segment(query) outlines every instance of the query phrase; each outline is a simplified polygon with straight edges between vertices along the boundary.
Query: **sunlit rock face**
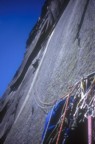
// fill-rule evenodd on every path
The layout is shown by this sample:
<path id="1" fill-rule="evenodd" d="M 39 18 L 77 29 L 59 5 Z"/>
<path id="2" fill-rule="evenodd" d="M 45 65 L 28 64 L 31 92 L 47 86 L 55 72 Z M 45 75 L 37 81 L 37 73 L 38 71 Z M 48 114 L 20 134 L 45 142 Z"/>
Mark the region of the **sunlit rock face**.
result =
<path id="1" fill-rule="evenodd" d="M 71 86 L 81 78 L 91 72 L 95 71 L 95 9 L 95 0 L 46 0 L 46 1 L 42 9 L 42 13 L 36 24 L 30 34 L 26 44 L 27 46 L 26 52 L 24 56 L 23 61 L 20 67 L 16 73 L 13 79 L 10 83 L 0 102 L 0 144 L 37 144 L 41 142 L 41 138 L 46 114 L 45 111 L 49 112 L 50 107 L 42 103 L 48 103 L 57 99 L 64 95 L 68 91 L 68 87 Z"/>

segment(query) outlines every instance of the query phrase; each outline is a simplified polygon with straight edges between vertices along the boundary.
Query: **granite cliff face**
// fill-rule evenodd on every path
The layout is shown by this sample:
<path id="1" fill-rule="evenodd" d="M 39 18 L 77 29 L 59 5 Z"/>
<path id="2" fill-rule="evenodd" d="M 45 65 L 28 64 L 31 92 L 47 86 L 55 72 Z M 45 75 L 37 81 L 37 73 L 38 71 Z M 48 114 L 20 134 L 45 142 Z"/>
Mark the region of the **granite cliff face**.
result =
<path id="1" fill-rule="evenodd" d="M 95 71 L 95 10 L 95 1 L 93 0 L 46 0 L 46 1 L 43 7 L 41 16 L 31 32 L 27 41 L 27 47 L 22 64 L 21 65 L 0 101 L 0 144 L 36 144 L 40 143 L 45 120 L 46 112 L 51 108 L 47 105 L 49 104 L 45 105 L 45 103 L 49 103 L 54 100 L 58 98 L 68 91 L 68 86 L 71 86 L 78 80 L 83 76 L 87 75 L 91 72 Z"/>

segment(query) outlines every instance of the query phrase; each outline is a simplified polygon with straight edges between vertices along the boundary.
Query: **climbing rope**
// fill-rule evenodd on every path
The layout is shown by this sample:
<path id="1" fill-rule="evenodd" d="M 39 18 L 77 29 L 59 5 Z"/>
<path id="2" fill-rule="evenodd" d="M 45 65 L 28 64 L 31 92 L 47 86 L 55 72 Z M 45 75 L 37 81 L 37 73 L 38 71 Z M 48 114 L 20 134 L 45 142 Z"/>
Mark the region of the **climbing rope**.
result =
<path id="1" fill-rule="evenodd" d="M 59 144 L 59 140 L 61 135 L 62 130 L 65 119 L 67 109 L 69 101 L 69 99 L 70 95 L 69 94 L 66 101 L 66 105 L 63 117 L 61 125 L 59 131 L 57 139 L 56 144 Z"/>
<path id="2" fill-rule="evenodd" d="M 34 99 L 38 107 L 46 114 L 47 114 L 46 107 L 43 106 L 39 104 L 35 97 L 34 98 Z"/>
<path id="3" fill-rule="evenodd" d="M 46 140 L 45 142 L 49 144 L 50 144 L 56 140 L 56 144 L 59 144 L 60 138 L 62 132 L 66 117 L 68 107 L 70 98 L 72 96 L 72 92 L 74 97 L 73 98 L 77 100 L 76 110 L 74 105 L 74 103 L 72 107 L 73 111 L 72 115 L 73 121 L 72 125 L 77 121 L 78 117 L 79 110 L 81 109 L 86 110 L 83 113 L 85 118 L 88 118 L 88 114 L 90 112 L 91 112 L 90 116 L 93 117 L 95 117 L 95 81 L 94 77 L 95 75 L 95 71 L 94 73 L 90 74 L 84 78 L 82 78 L 80 82 L 79 80 L 72 89 L 70 93 L 69 91 L 69 94 L 65 96 L 63 96 L 59 99 L 66 99 L 65 103 L 62 110 L 61 115 L 55 127 L 49 136 Z M 47 107 L 51 105 L 51 106 L 55 104 L 58 100 L 58 99 L 54 101 L 49 103 L 45 103 L 41 101 L 40 100 L 39 98 L 39 102 L 45 106 L 47 106 Z M 90 131 L 88 129 L 88 133 L 89 141 L 91 142 L 87 144 L 92 144 L 91 141 L 91 137 L 93 136 L 89 136 L 90 135 L 89 133 L 91 133 L 91 128 Z M 48 127 L 49 126 L 50 121 L 49 120 Z M 89 119 L 88 119 L 88 123 L 89 123 Z M 47 130 L 48 128 L 47 126 Z M 71 113 L 71 110 L 70 111 Z"/>
<path id="4" fill-rule="evenodd" d="M 47 103 L 43 102 L 38 96 L 36 97 L 34 97 L 34 99 L 38 107 L 42 109 L 47 109 L 49 107 L 53 107 L 53 106 L 59 99 L 55 99 L 54 101 Z M 65 95 L 60 97 L 60 99 L 65 99 L 68 97 L 68 94 Z M 81 82 L 77 82 L 74 87 L 74 90 L 77 83 L 77 85 Z M 42 110 L 45 111 L 47 110 Z M 45 113 L 47 113 L 46 111 Z M 73 87 L 72 86 L 72 88 L 73 88 Z M 70 93 L 70 92 L 69 91 L 69 93 Z"/>
<path id="5" fill-rule="evenodd" d="M 55 132 L 57 128 L 58 129 L 59 128 L 61 120 L 61 117 L 60 117 L 55 127 L 49 136 L 46 141 L 46 144 L 47 144 L 48 141 L 52 136 Z M 66 100 L 62 110 L 61 115 L 62 117 L 63 114 L 64 108 L 65 110 Z M 56 131 L 56 134 L 54 138 L 52 138 L 52 143 L 56 137 L 57 137 L 58 133 Z M 65 98 L 64 97 L 64 99 L 65 99 Z M 51 141 L 51 140 L 50 139 L 50 141 Z"/>
<path id="6" fill-rule="evenodd" d="M 45 109 L 43 108 L 47 109 L 49 107 L 53 107 L 54 104 L 60 99 L 67 98 L 68 94 L 64 95 L 66 96 L 62 96 L 58 99 L 56 99 L 51 102 L 45 103 L 47 102 L 42 101 L 40 97 L 39 96 L 38 94 L 35 99 L 36 99 L 36 102 L 39 108 L 40 106 L 41 109 Z M 85 76 L 84 76 L 83 80 L 85 80 L 86 80 L 90 78 L 91 79 L 95 74 L 95 72 L 91 73 L 89 75 Z M 81 83 L 83 86 L 83 88 L 84 90 L 84 85 L 83 84 L 82 81 L 82 80 L 77 82 L 79 85 Z M 73 88 L 72 86 L 71 88 Z M 82 87 L 81 86 L 81 88 L 82 88 Z M 69 88 L 68 87 L 68 89 L 69 89 Z"/>
<path id="7" fill-rule="evenodd" d="M 64 95 L 66 96 L 62 96 L 58 99 L 56 99 L 51 102 L 45 103 L 47 102 L 42 101 L 40 97 L 37 95 L 36 97 L 36 101 L 40 101 L 36 103 L 39 103 L 39 105 L 43 105 L 47 107 L 44 108 L 49 107 L 51 107 L 60 99 L 66 98 L 68 96 L 68 92 L 67 94 Z M 86 76 L 85 77 L 84 79 L 83 77 L 84 80 L 95 75 L 95 72 L 90 74 Z M 72 87 L 74 86 L 67 88 L 69 89 L 74 88 Z M 79 84 L 80 84 L 80 81 L 76 82 Z"/>
<path id="8" fill-rule="evenodd" d="M 59 144 L 59 142 L 62 130 L 65 119 L 67 110 L 68 109 L 69 99 L 72 93 L 78 85 L 80 83 L 78 82 L 73 89 L 69 95 L 67 96 L 65 109 L 64 112 L 62 120 L 59 131 L 57 139 L 56 144 Z"/>

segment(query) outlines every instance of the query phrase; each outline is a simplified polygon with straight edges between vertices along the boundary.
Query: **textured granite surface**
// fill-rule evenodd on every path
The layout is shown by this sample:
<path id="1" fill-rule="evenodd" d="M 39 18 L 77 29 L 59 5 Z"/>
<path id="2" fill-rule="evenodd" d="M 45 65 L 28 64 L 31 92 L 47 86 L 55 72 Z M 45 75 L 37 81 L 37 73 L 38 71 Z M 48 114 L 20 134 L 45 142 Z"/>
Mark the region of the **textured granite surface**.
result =
<path id="1" fill-rule="evenodd" d="M 51 107 L 44 106 L 43 103 L 44 102 L 48 103 L 65 94 L 68 89 L 68 86 L 71 86 L 78 80 L 91 72 L 95 71 L 95 10 L 95 0 L 46 0 L 46 1 L 43 7 L 41 16 L 32 31 L 27 41 L 27 47 L 25 55 L 22 63 L 16 74 L 13 79 L 10 83 L 4 95 L 0 101 L 0 144 L 39 144 L 41 140 L 41 137 L 44 125 L 45 117 L 46 115 L 44 111 L 48 111 Z"/>

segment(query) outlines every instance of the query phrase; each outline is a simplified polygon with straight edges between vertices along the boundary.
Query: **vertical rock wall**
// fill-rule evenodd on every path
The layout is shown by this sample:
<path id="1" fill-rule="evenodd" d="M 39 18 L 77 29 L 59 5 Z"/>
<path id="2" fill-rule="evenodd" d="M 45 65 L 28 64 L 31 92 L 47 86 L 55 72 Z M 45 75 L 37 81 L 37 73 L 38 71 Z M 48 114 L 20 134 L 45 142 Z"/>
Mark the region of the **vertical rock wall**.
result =
<path id="1" fill-rule="evenodd" d="M 87 74 L 91 72 L 95 71 L 95 18 L 94 16 L 95 12 L 95 1 L 93 0 L 47 0 L 42 10 L 42 14 L 39 20 L 30 34 L 30 36 L 27 42 L 27 47 L 23 62 L 9 86 L 0 102 L 0 144 L 11 144 L 36 144 L 40 143 L 45 120 L 46 112 L 51 108 L 42 103 L 49 103 L 54 100 L 59 98 L 63 95 L 68 91 L 68 87 L 71 86 L 78 80 Z"/>

